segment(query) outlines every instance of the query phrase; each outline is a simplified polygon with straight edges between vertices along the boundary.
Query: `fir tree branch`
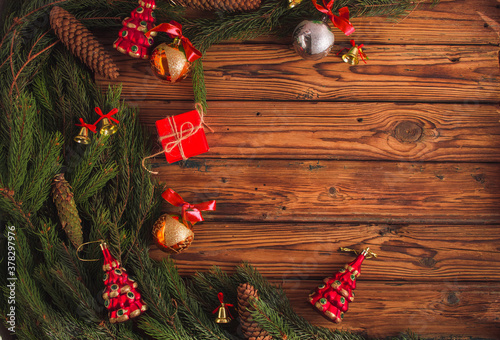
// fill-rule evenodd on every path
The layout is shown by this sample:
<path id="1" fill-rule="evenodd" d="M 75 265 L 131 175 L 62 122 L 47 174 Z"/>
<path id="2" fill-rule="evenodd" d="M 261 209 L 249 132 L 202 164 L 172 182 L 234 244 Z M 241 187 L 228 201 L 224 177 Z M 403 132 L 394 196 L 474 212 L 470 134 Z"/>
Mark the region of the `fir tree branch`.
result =
<path id="1" fill-rule="evenodd" d="M 0 194 L 10 205 L 11 211 L 15 211 L 30 228 L 34 231 L 35 227 L 32 222 L 28 215 L 23 211 L 22 206 L 22 202 L 17 202 L 13 195 L 15 195 L 14 191 L 10 190 L 6 188 L 0 188 Z M 7 213 L 9 210 L 5 209 Z"/>
<path id="2" fill-rule="evenodd" d="M 43 53 L 51 48 L 56 45 L 59 41 L 56 41 L 51 44 L 43 49 L 32 56 L 31 55 L 32 51 L 36 44 L 36 42 L 33 46 L 28 55 L 28 58 L 18 71 L 17 74 L 14 75 L 14 79 L 11 86 L 9 91 L 9 95 L 12 95 L 13 90 L 15 85 L 16 87 L 19 95 L 19 90 L 17 86 L 17 80 L 21 74 L 21 73 L 26 66 L 36 58 Z M 12 63 L 11 64 L 11 68 L 13 72 L 13 70 Z M 11 61 L 12 59 L 12 55 L 11 57 Z M 39 41 L 38 39 L 37 42 Z"/>
<path id="3" fill-rule="evenodd" d="M 259 323 L 260 326 L 270 334 L 276 338 L 291 340 L 298 340 L 299 338 L 291 328 L 281 316 L 279 312 L 273 309 L 266 305 L 265 301 L 253 299 L 251 303 L 252 307 L 255 309 L 251 311 L 252 318 Z"/>

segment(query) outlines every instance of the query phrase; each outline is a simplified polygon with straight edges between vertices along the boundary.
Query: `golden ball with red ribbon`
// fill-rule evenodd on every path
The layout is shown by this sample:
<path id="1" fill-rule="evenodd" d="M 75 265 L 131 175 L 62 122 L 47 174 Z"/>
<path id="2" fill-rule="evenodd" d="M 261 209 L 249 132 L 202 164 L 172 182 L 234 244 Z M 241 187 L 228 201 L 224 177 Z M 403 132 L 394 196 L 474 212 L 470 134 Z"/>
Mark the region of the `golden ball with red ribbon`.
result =
<path id="1" fill-rule="evenodd" d="M 175 206 L 182 208 L 182 212 L 180 217 L 164 214 L 156 221 L 153 227 L 153 235 L 154 241 L 159 248 L 164 251 L 173 254 L 182 252 L 190 246 L 194 239 L 193 225 L 204 220 L 200 211 L 214 211 L 217 203 L 213 200 L 196 204 L 191 204 L 183 200 L 181 196 L 170 188 L 161 195 L 165 200 Z"/>
<path id="2" fill-rule="evenodd" d="M 169 44 L 163 43 L 157 46 L 151 54 L 150 61 L 153 74 L 161 80 L 165 82 L 174 83 L 186 78 L 193 62 L 202 56 L 202 55 L 182 33 L 182 26 L 174 20 L 169 23 L 163 23 L 153 28 L 145 34 L 147 38 L 154 32 L 164 32 L 174 39 L 173 43 Z"/>

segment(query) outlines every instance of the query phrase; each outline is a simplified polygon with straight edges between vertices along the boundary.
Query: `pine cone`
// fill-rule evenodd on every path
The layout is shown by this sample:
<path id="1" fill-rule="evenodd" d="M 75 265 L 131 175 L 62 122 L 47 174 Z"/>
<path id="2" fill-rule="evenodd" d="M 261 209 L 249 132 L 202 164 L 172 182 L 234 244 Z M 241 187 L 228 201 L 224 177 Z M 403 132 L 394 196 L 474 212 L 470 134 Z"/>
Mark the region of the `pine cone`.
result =
<path id="1" fill-rule="evenodd" d="M 253 286 L 248 283 L 244 283 L 239 285 L 237 290 L 238 296 L 237 298 L 238 302 L 238 313 L 240 317 L 240 322 L 243 333 L 247 339 L 252 340 L 271 340 L 272 338 L 266 331 L 261 328 L 257 322 L 253 321 L 251 314 L 251 311 L 255 309 L 251 305 L 253 299 L 258 299 L 258 293 Z"/>
<path id="2" fill-rule="evenodd" d="M 63 173 L 56 175 L 53 181 L 52 196 L 57 209 L 61 224 L 68 237 L 75 247 L 81 246 L 83 239 L 81 223 L 71 189 L 70 185 L 65 179 Z"/>
<path id="3" fill-rule="evenodd" d="M 247 11 L 256 9 L 260 7 L 261 0 L 171 0 L 176 4 L 181 6 L 195 8 L 203 10 L 213 10 L 236 11 Z"/>
<path id="4" fill-rule="evenodd" d="M 117 65 L 115 65 L 110 56 L 96 39 L 91 32 L 72 15 L 61 7 L 54 6 L 50 13 L 50 23 L 56 34 L 64 44 L 73 54 L 77 56 L 91 69 L 102 76 L 113 79 L 119 76 Z"/>

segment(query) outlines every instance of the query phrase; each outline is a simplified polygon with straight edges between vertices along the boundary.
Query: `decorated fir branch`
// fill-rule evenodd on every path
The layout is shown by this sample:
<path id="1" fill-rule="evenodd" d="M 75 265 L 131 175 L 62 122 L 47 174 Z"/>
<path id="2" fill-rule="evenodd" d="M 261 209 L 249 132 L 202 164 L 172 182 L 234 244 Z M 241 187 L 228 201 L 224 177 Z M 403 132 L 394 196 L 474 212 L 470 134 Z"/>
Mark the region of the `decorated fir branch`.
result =
<path id="1" fill-rule="evenodd" d="M 141 159 L 151 153 L 142 128 L 138 123 L 137 112 L 120 101 L 120 88 L 110 88 L 102 93 L 93 81 L 93 75 L 59 41 L 51 31 L 48 18 L 53 5 L 59 5 L 90 27 L 120 27 L 120 21 L 136 7 L 135 1 L 110 2 L 106 0 L 76 1 L 9 1 L 0 44 L 0 211 L 5 222 L 1 231 L 5 237 L 9 230 L 4 226 L 15 226 L 16 270 L 16 334 L 19 339 L 142 339 L 145 334 L 161 339 L 232 339 L 235 335 L 216 324 L 212 312 L 218 303 L 217 294 L 223 291 L 226 303 L 236 304 L 238 285 L 249 282 L 259 292 L 259 298 L 251 314 L 269 334 L 284 336 L 289 338 L 358 339 L 363 337 L 347 332 L 337 332 L 313 326 L 295 313 L 283 290 L 274 287 L 249 265 L 239 266 L 235 275 L 228 275 L 217 268 L 190 278 L 181 278 L 172 259 L 156 263 L 148 257 L 152 223 L 158 217 L 161 191 L 149 173 L 142 168 Z M 224 13 L 209 23 L 203 19 L 189 21 L 181 18 L 182 9 L 163 1 L 155 11 L 163 21 L 174 19 L 183 23 L 198 48 L 205 50 L 213 44 L 229 38 L 248 38 L 267 33 L 279 33 L 282 27 L 293 26 L 311 10 L 306 1 L 293 10 L 287 9 L 287 1 L 263 1 L 258 11 L 244 13 Z M 98 247 L 87 247 L 78 254 L 75 245 L 81 242 L 77 226 L 71 235 L 65 234 L 56 205 L 64 215 L 70 210 L 73 220 L 80 219 L 83 241 L 105 239 L 114 255 L 135 275 L 148 310 L 137 318 L 137 323 L 128 322 L 118 325 L 110 323 L 102 299 L 102 262 L 83 262 L 78 258 L 103 259 Z M 96 120 L 94 107 L 100 107 L 106 112 L 117 107 L 120 126 L 115 135 L 92 138 L 89 145 L 83 146 L 72 141 L 78 129 L 75 125 L 80 117 L 89 122 Z M 350 0 L 341 3 L 350 6 L 353 15 L 373 14 L 382 7 L 387 14 L 393 8 L 407 9 L 414 5 L 414 1 Z M 72 189 L 73 204 L 67 191 L 55 205 L 50 193 L 54 177 L 62 172 Z M 197 102 L 205 101 L 202 64 L 199 60 L 194 63 L 193 77 Z M 7 321 L 7 279 L 3 274 L 0 278 L 3 296 L 0 300 L 0 315 Z M 2 249 L 6 248 L 6 237 L 0 241 Z M 277 6 L 275 12 L 270 13 L 272 6 Z M 209 31 L 220 26 L 221 30 Z"/>

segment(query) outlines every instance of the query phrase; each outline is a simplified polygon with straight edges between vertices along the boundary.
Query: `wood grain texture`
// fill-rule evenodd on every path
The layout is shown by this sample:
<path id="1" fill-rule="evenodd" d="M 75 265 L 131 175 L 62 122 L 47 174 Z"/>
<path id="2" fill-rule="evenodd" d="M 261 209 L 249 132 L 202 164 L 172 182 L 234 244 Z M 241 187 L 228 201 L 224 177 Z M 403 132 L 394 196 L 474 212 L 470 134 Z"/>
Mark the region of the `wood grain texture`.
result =
<path id="1" fill-rule="evenodd" d="M 343 322 L 338 325 L 331 323 L 313 310 L 306 300 L 310 290 L 314 289 L 319 282 L 313 281 L 283 281 L 283 286 L 296 312 L 307 320 L 316 325 L 337 329 L 345 329 L 359 331 L 371 336 L 381 338 L 388 336 L 394 336 L 408 329 L 420 335 L 425 334 L 427 338 L 445 336 L 450 339 L 463 339 L 471 337 L 498 339 L 500 335 L 500 283 L 471 282 L 467 283 L 451 280 L 445 280 L 441 282 L 423 283 L 407 283 L 373 282 L 364 281 L 362 272 L 355 292 L 357 297 L 350 305 Z M 373 264 L 364 264 L 364 270 Z"/>
<path id="2" fill-rule="evenodd" d="M 265 160 L 214 160 L 191 158 L 181 167 L 177 165 L 168 165 L 164 162 L 154 164 L 154 169 L 160 172 L 159 178 L 181 194 L 185 200 L 194 203 L 209 199 L 216 199 L 218 203 L 217 211 L 207 214 L 210 219 L 219 220 L 259 221 L 306 221 L 384 223 L 435 223 L 439 221 L 449 223 L 497 223 L 500 219 L 498 204 L 500 197 L 500 164 L 456 163 L 359 162 L 347 161 L 309 161 Z M 165 204 L 165 209 L 172 211 L 171 207 Z"/>
<path id="3" fill-rule="evenodd" d="M 500 11 L 497 0 L 441 0 L 438 5 L 434 6 L 422 2 L 415 10 L 395 20 L 389 20 L 383 17 L 368 17 L 352 18 L 351 20 L 356 30 L 352 36 L 348 37 L 343 34 L 336 28 L 332 27 L 336 41 L 336 45 L 348 44 L 349 40 L 353 38 L 361 43 L 365 43 L 368 47 L 374 44 L 402 44 L 435 45 L 439 44 L 482 45 L 498 45 L 499 41 L 498 28 L 485 22 L 481 14 L 488 16 L 493 22 L 500 22 Z M 258 38 L 257 41 L 279 41 L 274 36 L 267 39 Z M 289 43 L 289 37 L 280 41 Z"/>
<path id="4" fill-rule="evenodd" d="M 248 102 L 243 105 L 239 102 L 209 102 L 209 109 L 205 120 L 216 133 L 207 133 L 210 149 L 203 157 L 210 158 L 250 158 L 257 159 L 272 158 L 358 160 L 440 161 L 489 162 L 500 161 L 500 112 L 497 105 L 469 104 L 413 104 L 391 103 L 299 102 L 263 102 Z M 151 139 L 158 139 L 154 122 L 167 116 L 183 113 L 192 109 L 192 102 L 143 101 L 133 103 L 140 108 L 140 121 L 149 128 Z"/>
<path id="5" fill-rule="evenodd" d="M 453 102 L 464 103 L 475 103 L 496 102 L 500 94 L 498 60 L 498 47 L 488 46 L 430 46 L 410 45 L 390 46 L 372 45 L 369 50 L 370 63 L 366 65 L 350 66 L 333 55 L 318 61 L 307 61 L 300 58 L 290 46 L 253 44 L 215 45 L 204 56 L 204 66 L 208 100 L 262 100 L 353 101 Z M 123 98 L 131 101 L 142 100 L 192 100 L 193 96 L 190 78 L 174 85 L 161 83 L 152 73 L 148 61 L 132 60 L 127 56 L 115 51 L 113 55 L 121 76 L 105 84 L 123 83 Z"/>
<path id="6" fill-rule="evenodd" d="M 443 280 L 478 281 L 500 281 L 500 264 L 498 260 L 500 253 L 500 225 L 383 225 L 371 224 L 353 225 L 349 224 L 275 223 L 241 223 L 224 221 L 203 223 L 195 226 L 195 240 L 187 251 L 174 256 L 181 275 L 191 275 L 198 271 L 206 271 L 213 265 L 219 266 L 225 270 L 230 271 L 234 269 L 234 265 L 243 261 L 249 262 L 267 277 L 286 279 L 314 279 L 319 280 L 335 272 L 353 259 L 353 254 L 339 252 L 339 247 L 358 249 L 369 247 L 380 256 L 375 260 L 367 260 L 363 266 L 362 277 L 366 280 L 396 280 L 428 282 L 439 282 Z M 152 244 L 150 256 L 157 260 L 167 257 L 167 254 Z"/>

